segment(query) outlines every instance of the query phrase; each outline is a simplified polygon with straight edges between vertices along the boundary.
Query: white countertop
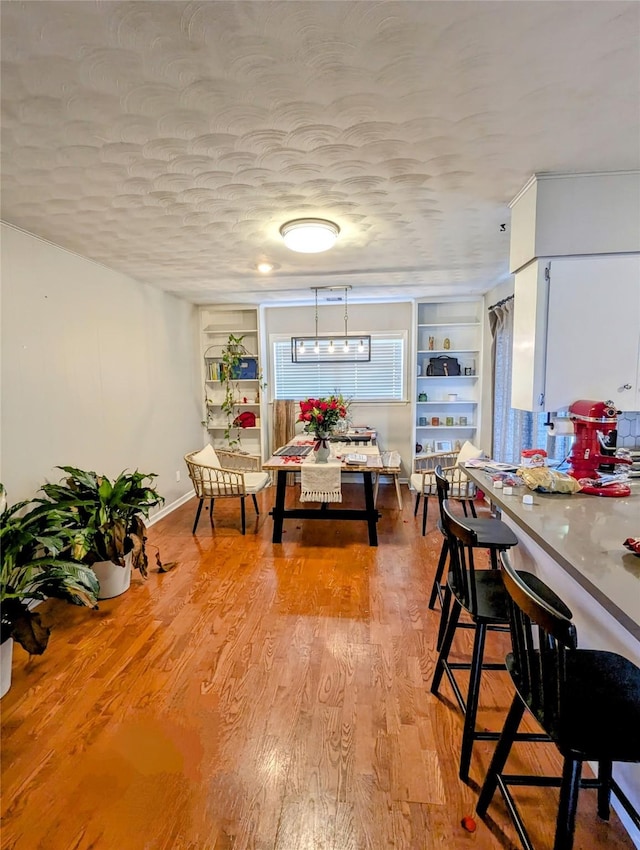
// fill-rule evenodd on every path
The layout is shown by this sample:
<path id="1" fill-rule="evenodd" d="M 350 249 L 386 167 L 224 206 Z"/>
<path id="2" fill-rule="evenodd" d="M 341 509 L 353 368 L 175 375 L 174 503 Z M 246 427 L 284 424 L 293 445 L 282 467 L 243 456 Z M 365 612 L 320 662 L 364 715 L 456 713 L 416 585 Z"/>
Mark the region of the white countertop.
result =
<path id="1" fill-rule="evenodd" d="M 505 495 L 501 489 L 494 489 L 490 478 L 483 470 L 466 468 L 466 473 L 492 501 L 562 566 L 630 632 L 640 641 L 640 559 L 622 545 L 626 538 L 640 536 L 640 481 L 634 480 L 631 485 L 631 495 L 627 497 L 602 497 L 578 493 L 571 495 L 533 493 L 525 487 L 514 488 L 513 495 Z M 533 495 L 534 505 L 523 505 L 521 496 L 526 493 Z"/>

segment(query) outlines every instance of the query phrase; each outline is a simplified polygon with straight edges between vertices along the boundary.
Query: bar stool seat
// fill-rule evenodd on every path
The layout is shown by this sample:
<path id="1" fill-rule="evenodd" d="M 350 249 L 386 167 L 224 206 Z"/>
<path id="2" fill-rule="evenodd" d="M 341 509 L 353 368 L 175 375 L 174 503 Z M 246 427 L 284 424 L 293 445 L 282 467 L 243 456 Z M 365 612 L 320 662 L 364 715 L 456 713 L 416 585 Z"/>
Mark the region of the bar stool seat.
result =
<path id="1" fill-rule="evenodd" d="M 517 539 L 513 531 L 501 520 L 492 518 L 476 517 L 469 517 L 465 516 L 464 525 L 476 534 L 478 547 L 490 549 L 491 564 L 494 569 L 498 569 L 497 553 L 517 545 Z M 434 474 L 441 515 L 436 526 L 443 536 L 443 541 L 435 576 L 431 590 L 428 607 L 433 610 L 437 598 L 442 606 L 444 587 L 442 581 L 449 551 L 448 541 L 442 520 L 442 502 L 447 499 L 450 491 L 450 485 L 446 476 L 436 468 Z"/>

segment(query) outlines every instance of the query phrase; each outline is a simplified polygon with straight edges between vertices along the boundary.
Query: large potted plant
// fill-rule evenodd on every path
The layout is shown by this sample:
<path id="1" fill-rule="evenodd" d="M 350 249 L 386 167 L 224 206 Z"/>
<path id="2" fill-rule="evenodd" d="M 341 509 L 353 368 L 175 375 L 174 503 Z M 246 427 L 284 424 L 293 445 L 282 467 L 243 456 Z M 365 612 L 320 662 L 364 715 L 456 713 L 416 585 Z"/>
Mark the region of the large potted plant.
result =
<path id="1" fill-rule="evenodd" d="M 98 582 L 92 570 L 69 556 L 73 535 L 67 524 L 70 516 L 53 505 L 23 500 L 8 508 L 4 487 L 0 483 L 0 536 L 1 558 L 0 585 L 0 679 L 0 698 L 9 689 L 11 678 L 11 662 L 14 639 L 30 654 L 42 654 L 48 644 L 50 629 L 43 624 L 37 611 L 31 610 L 34 604 L 49 597 L 60 598 L 77 605 L 95 607 L 98 593 Z"/>
<path id="2" fill-rule="evenodd" d="M 146 530 L 143 518 L 148 518 L 150 509 L 165 501 L 150 484 L 157 475 L 125 471 L 112 481 L 105 476 L 69 466 L 59 466 L 68 476 L 57 484 L 45 484 L 42 488 L 49 501 L 44 504 L 55 505 L 73 516 L 74 535 L 72 553 L 74 558 L 90 566 L 96 574 L 100 583 L 99 599 L 111 598 L 125 592 L 129 587 L 132 569 L 137 569 L 143 577 L 147 575 Z"/>

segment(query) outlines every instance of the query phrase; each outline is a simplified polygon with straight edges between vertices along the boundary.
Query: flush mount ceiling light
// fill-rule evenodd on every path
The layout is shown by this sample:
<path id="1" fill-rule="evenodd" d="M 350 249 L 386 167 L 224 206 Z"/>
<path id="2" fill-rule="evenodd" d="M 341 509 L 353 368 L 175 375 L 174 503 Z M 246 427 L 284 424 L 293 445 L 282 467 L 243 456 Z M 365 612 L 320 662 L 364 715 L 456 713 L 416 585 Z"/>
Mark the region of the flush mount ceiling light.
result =
<path id="1" fill-rule="evenodd" d="M 274 270 L 274 265 L 270 263 L 266 262 L 259 262 L 256 267 L 260 273 L 267 274 Z"/>
<path id="2" fill-rule="evenodd" d="M 289 221 L 281 226 L 280 233 L 287 247 L 294 251 L 304 253 L 318 253 L 332 248 L 340 232 L 339 226 L 331 221 L 320 219 L 307 218 Z"/>
<path id="3" fill-rule="evenodd" d="M 315 332 L 313 336 L 291 338 L 291 355 L 293 363 L 308 363 L 331 362 L 341 363 L 356 362 L 366 362 L 371 360 L 371 335 L 348 335 L 348 292 L 352 286 L 328 286 L 326 287 L 312 287 L 315 294 Z M 344 334 L 340 333 L 322 336 L 318 334 L 318 290 L 340 291 L 344 292 L 345 311 L 344 316 Z"/>

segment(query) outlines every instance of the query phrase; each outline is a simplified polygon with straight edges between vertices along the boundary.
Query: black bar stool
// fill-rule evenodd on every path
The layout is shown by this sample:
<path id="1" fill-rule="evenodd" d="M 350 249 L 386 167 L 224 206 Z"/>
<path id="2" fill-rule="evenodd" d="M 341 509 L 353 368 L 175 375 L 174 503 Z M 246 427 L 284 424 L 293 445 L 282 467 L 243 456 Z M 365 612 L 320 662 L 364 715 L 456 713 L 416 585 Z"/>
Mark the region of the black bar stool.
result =
<path id="1" fill-rule="evenodd" d="M 493 568 L 498 569 L 497 552 L 508 549 L 517 544 L 517 539 L 514 533 L 505 523 L 498 519 L 482 517 L 478 519 L 473 509 L 473 518 L 469 518 L 463 501 L 463 511 L 465 515 L 465 526 L 475 531 L 481 548 L 486 548 L 490 550 L 491 563 Z M 436 525 L 444 537 L 428 604 L 430 609 L 434 609 L 437 597 L 442 607 L 444 587 L 442 581 L 449 551 L 448 539 L 444 529 L 442 517 L 442 504 L 449 496 L 451 483 L 446 473 L 440 466 L 436 466 L 433 472 L 441 515 Z"/>
<path id="2" fill-rule="evenodd" d="M 560 795 L 556 826 L 554 850 L 572 850 L 579 787 L 598 787 L 598 816 L 608 821 L 611 790 L 616 795 L 636 826 L 640 829 L 640 817 L 612 778 L 612 762 L 640 762 L 640 668 L 622 656 L 604 650 L 578 650 L 576 631 L 566 606 L 548 601 L 555 595 L 538 578 L 534 584 L 523 574 L 514 570 L 506 555 L 501 554 L 504 584 L 508 596 L 513 651 L 507 657 L 507 667 L 517 690 L 478 800 L 477 813 L 484 816 L 498 786 L 501 790 L 514 825 L 526 850 L 533 847 L 509 789 L 508 785 L 560 786 Z M 545 733 L 543 740 L 555 742 L 564 760 L 562 777 L 506 775 L 503 771 L 525 709 L 535 716 Z M 597 780 L 581 780 L 582 763 L 586 760 L 596 761 L 599 767 Z"/>
<path id="3" fill-rule="evenodd" d="M 439 652 L 430 691 L 437 695 L 443 674 L 447 675 L 458 703 L 464 714 L 464 723 L 460 757 L 459 776 L 463 781 L 468 782 L 473 743 L 476 740 L 497 740 L 500 733 L 475 731 L 476 719 L 482 669 L 505 670 L 505 664 L 483 663 L 484 648 L 487 631 L 508 630 L 508 599 L 500 569 L 475 570 L 474 551 L 480 545 L 476 532 L 452 514 L 449 500 L 443 500 L 442 517 L 450 554 L 450 568 L 444 593 L 439 640 Z M 448 658 L 455 632 L 459 627 L 470 627 L 475 629 L 471 663 L 452 663 Z M 458 669 L 470 670 L 470 677 L 466 702 L 463 697 L 453 671 Z M 472 622 L 468 624 L 458 623 L 462 610 L 469 614 Z M 518 737 L 522 740 L 540 740 L 540 736 L 524 734 Z"/>

